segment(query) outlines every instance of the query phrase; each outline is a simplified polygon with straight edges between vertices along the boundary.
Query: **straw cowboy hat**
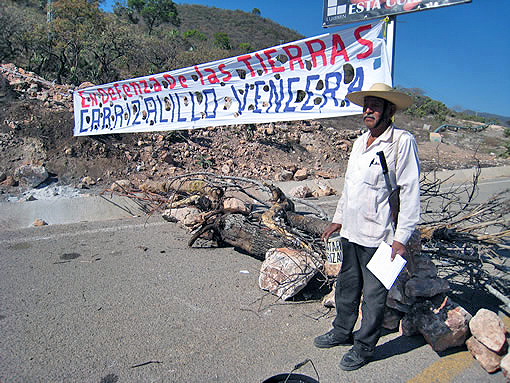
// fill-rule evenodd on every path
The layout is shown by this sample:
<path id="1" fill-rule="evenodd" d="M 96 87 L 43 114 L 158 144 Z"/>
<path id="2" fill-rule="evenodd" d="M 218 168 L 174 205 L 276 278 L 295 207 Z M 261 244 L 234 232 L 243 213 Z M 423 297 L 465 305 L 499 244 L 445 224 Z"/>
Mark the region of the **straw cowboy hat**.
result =
<path id="1" fill-rule="evenodd" d="M 381 83 L 374 83 L 369 90 L 365 91 L 359 91 L 350 93 L 346 95 L 346 98 L 353 103 L 360 106 L 364 106 L 364 98 L 367 96 L 372 96 L 384 99 L 394 104 L 397 108 L 397 110 L 401 110 L 405 109 L 410 106 L 413 102 L 412 97 L 404 93 L 395 90 L 387 84 Z"/>

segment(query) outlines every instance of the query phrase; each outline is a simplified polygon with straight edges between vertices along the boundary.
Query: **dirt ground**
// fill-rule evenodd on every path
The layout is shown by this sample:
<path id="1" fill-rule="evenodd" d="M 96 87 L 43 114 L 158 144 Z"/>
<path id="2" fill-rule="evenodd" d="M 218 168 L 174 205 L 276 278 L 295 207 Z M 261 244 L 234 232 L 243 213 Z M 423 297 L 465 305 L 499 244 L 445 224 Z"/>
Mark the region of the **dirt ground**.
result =
<path id="1" fill-rule="evenodd" d="M 82 179 L 87 176 L 97 182 L 96 188 L 108 188 L 114 180 L 129 179 L 136 185 L 148 179 L 168 178 L 185 173 L 201 171 L 272 181 L 291 179 L 298 169 L 309 178 L 331 178 L 343 175 L 352 143 L 361 133 L 362 126 L 360 116 L 354 116 L 330 119 L 250 125 L 238 125 L 186 131 L 171 131 L 163 133 L 121 134 L 84 137 L 73 137 L 73 121 L 71 93 L 67 87 L 67 95 L 59 96 L 63 91 L 52 93 L 51 85 L 24 77 L 17 80 L 0 74 L 0 194 L 16 192 L 22 188 L 12 178 L 17 167 L 27 163 L 44 165 L 48 172 L 63 185 L 83 186 Z M 510 159 L 502 157 L 505 128 L 493 125 L 481 131 L 466 129 L 441 131 L 442 143 L 431 142 L 428 135 L 441 125 L 432 118 L 415 119 L 405 114 L 397 114 L 396 125 L 412 132 L 418 141 L 422 170 L 468 168 L 479 163 L 483 168 L 510 164 Z M 463 121 L 448 121 L 458 126 L 474 126 L 474 123 Z"/>

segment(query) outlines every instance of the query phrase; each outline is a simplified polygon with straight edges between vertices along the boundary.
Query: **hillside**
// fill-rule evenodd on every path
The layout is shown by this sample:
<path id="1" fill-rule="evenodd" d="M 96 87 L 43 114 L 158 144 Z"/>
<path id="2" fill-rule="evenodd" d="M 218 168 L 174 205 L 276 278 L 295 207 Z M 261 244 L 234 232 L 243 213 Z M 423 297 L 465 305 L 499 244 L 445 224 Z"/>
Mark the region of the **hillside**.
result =
<path id="1" fill-rule="evenodd" d="M 124 7 L 116 7 L 114 13 L 103 12 L 96 3 L 83 0 L 57 0 L 53 2 L 52 23 L 47 23 L 47 10 L 41 7 L 45 2 L 30 0 L 21 1 L 3 0 L 0 4 L 0 62 L 9 62 L 57 83 L 78 85 L 86 81 L 100 84 L 143 75 L 162 72 L 234 56 L 302 38 L 300 34 L 259 15 L 238 10 L 233 11 L 196 5 L 175 5 L 177 15 L 175 19 L 165 21 L 158 19 L 149 27 L 149 20 L 143 17 L 143 13 Z"/>
<path id="2" fill-rule="evenodd" d="M 302 38 L 299 34 L 256 14 L 194 5 L 177 5 L 180 23 L 161 23 L 149 34 L 143 20 L 133 23 L 121 12 L 107 14 L 98 9 L 96 4 L 81 0 L 73 0 L 80 8 L 64 8 L 71 0 L 58 0 L 55 12 L 55 28 L 51 35 L 46 28 L 46 13 L 35 0 L 16 1 L 7 0 L 0 5 L 0 190 L 4 196 L 21 191 L 27 185 L 18 185 L 14 176 L 16 168 L 25 163 L 43 164 L 58 182 L 75 186 L 103 188 L 110 186 L 113 180 L 129 179 L 136 185 L 147 179 L 166 178 L 189 172 L 202 171 L 267 180 L 284 180 L 302 177 L 326 179 L 343 175 L 353 141 L 361 134 L 361 122 L 359 116 L 311 121 L 285 122 L 256 125 L 235 125 L 207 129 L 150 134 L 121 134 L 74 138 L 72 134 L 73 121 L 71 91 L 83 81 L 101 83 L 183 67 L 266 47 L 282 42 Z M 476 118 L 479 122 L 467 121 L 469 116 L 451 111 L 440 102 L 409 90 L 415 98 L 416 106 L 396 117 L 397 125 L 414 133 L 418 140 L 423 170 L 451 169 L 476 165 L 493 166 L 510 163 L 502 155 L 508 152 L 508 140 L 503 126 L 493 125 L 482 131 L 467 130 L 441 132 L 444 141 L 440 144 L 429 142 L 429 132 L 446 123 L 466 127 L 483 124 L 484 119 Z M 88 175 L 88 186 L 81 181 Z"/>
<path id="3" fill-rule="evenodd" d="M 200 31 L 206 36 L 209 41 L 214 41 L 214 36 L 217 32 L 228 34 L 231 44 L 235 51 L 242 43 L 249 44 L 253 51 L 273 46 L 278 45 L 284 42 L 294 41 L 304 37 L 297 32 L 280 25 L 269 19 L 239 10 L 226 10 L 217 8 L 198 5 L 176 5 L 181 19 L 181 24 L 178 28 L 181 33 L 195 29 Z"/>

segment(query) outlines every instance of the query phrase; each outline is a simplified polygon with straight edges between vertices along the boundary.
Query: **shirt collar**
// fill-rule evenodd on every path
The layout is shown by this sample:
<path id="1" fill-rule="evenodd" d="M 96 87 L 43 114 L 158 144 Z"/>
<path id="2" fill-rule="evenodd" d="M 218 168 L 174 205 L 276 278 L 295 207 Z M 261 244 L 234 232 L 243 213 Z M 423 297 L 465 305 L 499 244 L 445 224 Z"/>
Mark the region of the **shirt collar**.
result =
<path id="1" fill-rule="evenodd" d="M 378 137 L 379 141 L 391 142 L 393 139 L 394 125 L 392 124 Z"/>
<path id="2" fill-rule="evenodd" d="M 383 142 L 392 142 L 393 140 L 394 129 L 395 127 L 392 123 L 380 136 L 375 139 L 374 143 L 367 149 L 371 149 L 373 146 L 377 146 L 378 143 Z M 370 136 L 370 131 L 368 131 L 365 139 L 365 143 L 364 148 L 366 148 L 366 144 L 369 136 Z"/>

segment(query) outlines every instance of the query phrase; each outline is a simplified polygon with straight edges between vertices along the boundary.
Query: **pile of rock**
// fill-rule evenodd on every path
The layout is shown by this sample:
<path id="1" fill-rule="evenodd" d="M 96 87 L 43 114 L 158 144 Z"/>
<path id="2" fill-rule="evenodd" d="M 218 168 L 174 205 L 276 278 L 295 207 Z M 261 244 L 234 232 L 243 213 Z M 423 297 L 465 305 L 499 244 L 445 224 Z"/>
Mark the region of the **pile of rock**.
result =
<path id="1" fill-rule="evenodd" d="M 9 87 L 24 98 L 37 99 L 45 102 L 45 107 L 60 107 L 69 108 L 72 104 L 72 93 L 73 87 L 68 85 L 60 85 L 47 81 L 34 73 L 15 66 L 13 63 L 0 64 L 0 82 L 3 88 L 7 82 Z"/>
<path id="2" fill-rule="evenodd" d="M 296 186 L 289 191 L 289 196 L 297 198 L 305 199 L 303 198 L 313 197 L 317 198 L 327 196 L 335 195 L 338 193 L 331 186 L 327 181 L 323 181 L 319 179 L 314 179 L 310 186 L 304 184 Z"/>
<path id="3" fill-rule="evenodd" d="M 490 373 L 496 372 L 501 368 L 506 378 L 510 378 L 510 354 L 508 354 L 507 331 L 503 323 L 496 313 L 486 309 L 480 309 L 470 321 L 469 326 L 472 336 L 467 340 L 466 344 L 473 357 L 477 359 L 481 366 Z"/>
<path id="4" fill-rule="evenodd" d="M 510 362 L 508 332 L 503 323 L 496 313 L 486 309 L 481 309 L 473 316 L 448 296 L 449 286 L 447 281 L 437 276 L 437 268 L 430 258 L 420 254 L 421 247 L 415 233 L 407 252 L 414 253 L 416 261 L 415 271 L 411 276 L 405 269 L 399 276 L 388 294 L 385 310 L 385 318 L 383 327 L 389 330 L 395 330 L 399 329 L 403 336 L 411 336 L 421 334 L 437 353 L 452 348 L 466 345 L 468 349 L 473 356 L 487 372 L 492 373 L 501 369 L 506 377 L 510 379 Z M 334 307 L 334 291 L 323 299 L 323 304 L 328 307 Z M 333 275 L 338 269 L 325 268 L 329 275 Z"/>
<path id="5" fill-rule="evenodd" d="M 390 330 L 400 329 L 402 334 L 406 336 L 421 334 L 434 350 L 438 352 L 454 347 L 462 346 L 469 335 L 469 322 L 472 315 L 448 296 L 449 284 L 446 280 L 438 277 L 437 268 L 430 258 L 424 255 L 420 255 L 421 249 L 420 232 L 415 230 L 406 251 L 415 258 L 415 269 L 412 275 L 406 270 L 400 274 L 388 294 L 386 303 L 387 307 L 384 327 Z"/>
<path id="6" fill-rule="evenodd" d="M 471 316 L 467 311 L 455 302 L 448 296 L 449 288 L 448 282 L 437 275 L 437 268 L 430 258 L 420 254 L 421 250 L 420 233 L 416 230 L 407 246 L 408 253 L 415 258 L 415 269 L 412 277 L 406 268 L 400 274 L 388 294 L 385 310 L 385 315 L 383 327 L 392 331 L 400 328 L 401 333 L 406 336 L 421 334 L 434 350 L 440 352 L 452 347 L 463 346 L 469 335 L 469 323 Z M 328 307 L 334 307 L 334 288 L 332 293 L 324 298 L 323 304 Z M 331 270 L 328 274 L 333 274 L 337 270 L 333 268 L 326 268 L 326 271 Z"/>

